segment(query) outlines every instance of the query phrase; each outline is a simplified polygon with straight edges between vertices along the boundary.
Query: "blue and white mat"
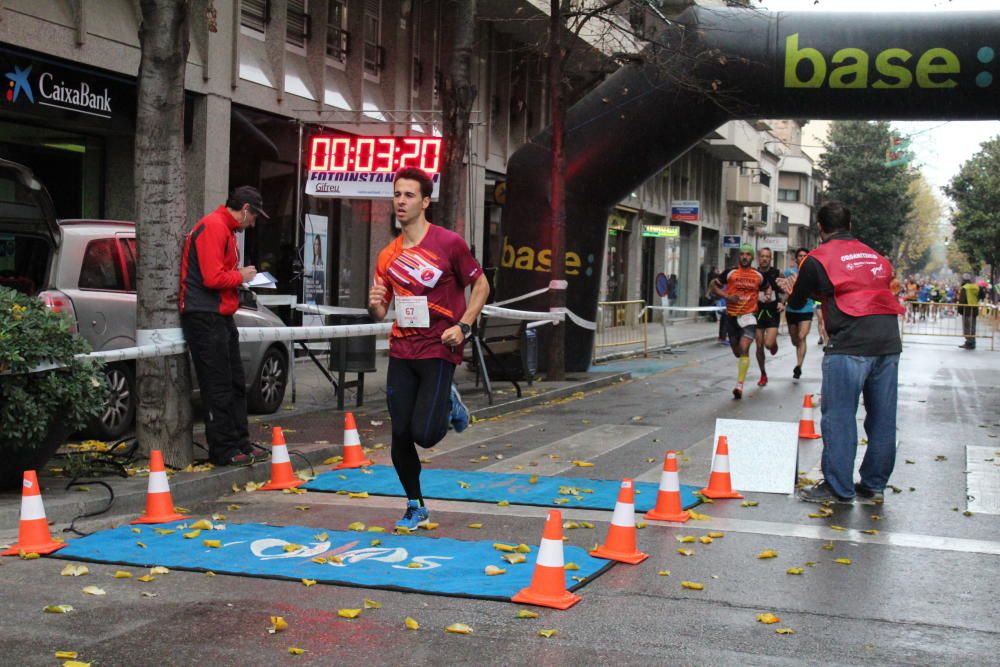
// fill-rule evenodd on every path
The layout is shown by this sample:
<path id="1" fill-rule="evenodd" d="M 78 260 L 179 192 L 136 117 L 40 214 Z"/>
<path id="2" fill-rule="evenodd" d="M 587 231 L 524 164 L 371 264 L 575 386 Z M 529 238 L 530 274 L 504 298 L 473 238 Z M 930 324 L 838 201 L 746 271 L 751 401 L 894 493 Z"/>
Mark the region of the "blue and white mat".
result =
<path id="1" fill-rule="evenodd" d="M 345 531 L 332 531 L 300 526 L 273 526 L 261 524 L 225 524 L 224 530 L 204 530 L 191 540 L 183 536 L 192 520 L 154 526 L 142 526 L 137 534 L 131 526 L 122 526 L 69 541 L 68 546 L 51 555 L 61 559 L 119 564 L 143 567 L 162 566 L 179 570 L 209 571 L 225 574 L 295 580 L 308 579 L 321 583 L 407 591 L 462 597 L 507 600 L 530 584 L 539 547 L 531 544 L 524 563 L 512 565 L 501 558 L 506 554 L 494 548 L 493 541 L 468 541 L 444 538 Z M 564 562 L 579 565 L 579 570 L 567 571 L 567 588 L 575 590 L 610 567 L 614 562 L 592 557 L 582 548 L 568 545 L 564 547 Z M 506 574 L 487 576 L 483 570 L 490 564 L 506 570 Z M 219 540 L 220 547 L 205 546 L 205 540 Z M 168 535 L 155 531 L 177 529 Z"/>
<path id="2" fill-rule="evenodd" d="M 531 484 L 532 475 L 425 468 L 421 474 L 421 489 L 425 498 L 495 503 L 506 500 L 511 504 L 530 505 L 559 508 L 614 509 L 620 487 L 620 481 L 579 478 L 538 476 Z M 405 496 L 394 467 L 374 465 L 364 469 L 335 470 L 323 473 L 302 487 L 311 491 L 330 492 L 367 492 L 372 495 Z M 659 484 L 636 482 L 635 510 L 640 514 L 655 507 Z M 702 501 L 692 493 L 697 488 L 681 484 L 681 501 L 685 509 L 698 505 Z"/>

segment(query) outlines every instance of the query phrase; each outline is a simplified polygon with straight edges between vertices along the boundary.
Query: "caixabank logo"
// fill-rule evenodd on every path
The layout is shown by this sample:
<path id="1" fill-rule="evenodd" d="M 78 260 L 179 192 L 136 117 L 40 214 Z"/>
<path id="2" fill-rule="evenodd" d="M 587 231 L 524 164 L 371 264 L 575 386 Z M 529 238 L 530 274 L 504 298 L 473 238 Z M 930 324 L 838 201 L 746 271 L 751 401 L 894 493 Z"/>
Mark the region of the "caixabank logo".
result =
<path id="1" fill-rule="evenodd" d="M 112 99 L 109 89 L 80 79 L 73 80 L 73 72 L 68 73 L 55 70 L 38 68 L 37 63 L 28 65 L 11 64 L 11 71 L 6 72 L 7 86 L 4 96 L 6 102 L 13 104 L 33 104 L 104 118 L 111 118 L 112 110 Z"/>

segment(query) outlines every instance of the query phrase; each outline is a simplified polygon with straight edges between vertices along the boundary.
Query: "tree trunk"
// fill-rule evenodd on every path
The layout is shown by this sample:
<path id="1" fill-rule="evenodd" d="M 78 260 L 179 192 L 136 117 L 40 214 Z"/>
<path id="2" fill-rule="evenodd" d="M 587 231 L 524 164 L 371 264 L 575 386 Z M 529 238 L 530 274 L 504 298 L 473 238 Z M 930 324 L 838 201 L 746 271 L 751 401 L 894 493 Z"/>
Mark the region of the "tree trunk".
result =
<path id="1" fill-rule="evenodd" d="M 552 156 L 550 177 L 551 233 L 551 249 L 550 310 L 564 309 L 566 304 L 565 257 L 565 197 L 563 176 L 565 131 L 563 106 L 562 35 L 563 30 L 560 0 L 551 0 L 548 53 L 550 113 L 552 128 Z M 546 378 L 550 381 L 561 381 L 565 379 L 565 338 L 569 319 L 551 329 L 549 340 Z"/>
<path id="2" fill-rule="evenodd" d="M 186 0 L 141 0 L 141 23 L 140 28 L 141 60 L 139 73 L 134 168 L 137 247 L 137 340 L 142 344 L 153 330 L 173 330 L 164 333 L 179 335 L 178 284 L 182 244 L 186 226 L 186 189 L 183 128 L 185 67 L 189 46 L 189 24 L 190 3 Z M 190 403 L 191 385 L 187 353 L 137 361 L 138 410 L 137 437 L 143 451 L 161 450 L 168 466 L 183 467 L 192 461 L 192 411 Z"/>
<path id="3" fill-rule="evenodd" d="M 468 146 L 471 110 L 477 95 L 477 87 L 470 81 L 471 65 L 475 44 L 475 32 L 476 0 L 454 0 L 450 5 L 455 27 L 454 45 L 448 74 L 444 81 L 443 102 L 443 154 L 439 203 L 434 208 L 433 217 L 435 224 L 461 233 L 464 226 L 462 214 L 463 190 L 468 179 L 464 160 Z"/>

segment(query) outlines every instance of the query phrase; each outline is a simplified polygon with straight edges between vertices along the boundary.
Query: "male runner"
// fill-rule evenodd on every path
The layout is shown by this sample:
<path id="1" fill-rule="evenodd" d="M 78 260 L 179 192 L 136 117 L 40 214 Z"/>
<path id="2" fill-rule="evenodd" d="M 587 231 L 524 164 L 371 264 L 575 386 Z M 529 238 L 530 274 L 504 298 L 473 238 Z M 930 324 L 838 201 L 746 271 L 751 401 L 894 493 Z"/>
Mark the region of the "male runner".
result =
<path id="1" fill-rule="evenodd" d="M 761 248 L 758 252 L 758 270 L 765 278 L 758 295 L 757 327 L 755 332 L 756 348 L 756 357 L 761 374 L 757 386 L 767 386 L 768 378 L 765 367 L 764 347 L 768 349 L 773 357 L 778 351 L 777 338 L 780 321 L 780 314 L 784 307 L 779 299 L 784 293 L 775 281 L 781 277 L 781 272 L 772 265 L 772 252 L 770 248 Z"/>
<path id="2" fill-rule="evenodd" d="M 387 402 L 392 424 L 391 459 L 407 497 L 406 511 L 395 527 L 412 530 L 430 520 L 420 487 L 421 466 L 416 447 L 431 448 L 445 436 L 450 421 L 458 433 L 469 424 L 469 414 L 452 382 L 455 368 L 462 361 L 462 348 L 489 294 L 489 283 L 461 236 L 428 222 L 424 214 L 431 201 L 432 181 L 421 169 L 404 168 L 395 175 L 393 206 L 403 232 L 380 252 L 375 275 L 368 299 L 368 310 L 374 321 L 384 320 L 390 300 L 396 299 L 396 319 L 390 336 L 389 361 L 386 383 Z M 468 306 L 463 291 L 470 284 L 472 288 Z"/>
<path id="3" fill-rule="evenodd" d="M 750 344 L 754 340 L 757 323 L 758 293 L 765 281 L 764 276 L 751 266 L 754 256 L 753 246 L 744 243 L 739 249 L 739 267 L 725 271 L 718 281 L 726 288 L 714 287 L 715 296 L 726 299 L 726 319 L 730 343 L 733 353 L 738 359 L 738 380 L 733 392 L 734 399 L 738 400 L 742 398 L 744 382 L 750 364 L 749 353 Z"/>
<path id="4" fill-rule="evenodd" d="M 807 299 L 805 305 L 797 309 L 787 306 L 784 311 L 789 335 L 792 343 L 796 348 L 797 361 L 793 371 L 793 378 L 798 380 L 801 376 L 801 370 L 807 351 L 807 343 L 806 339 L 809 332 L 814 315 L 814 303 L 812 299 Z M 808 248 L 801 247 L 797 249 L 794 267 L 790 267 L 784 272 L 785 279 L 797 275 L 798 268 L 809 254 Z"/>

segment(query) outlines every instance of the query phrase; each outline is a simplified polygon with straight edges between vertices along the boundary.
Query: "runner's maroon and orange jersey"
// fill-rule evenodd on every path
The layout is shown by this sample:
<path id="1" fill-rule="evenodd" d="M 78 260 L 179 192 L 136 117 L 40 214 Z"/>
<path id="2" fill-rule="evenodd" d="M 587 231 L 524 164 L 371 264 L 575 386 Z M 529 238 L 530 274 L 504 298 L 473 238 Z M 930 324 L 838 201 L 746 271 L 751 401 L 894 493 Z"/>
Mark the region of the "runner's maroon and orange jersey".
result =
<path id="1" fill-rule="evenodd" d="M 387 287 L 390 300 L 396 296 L 427 296 L 431 325 L 426 328 L 403 328 L 394 323 L 390 339 L 390 356 L 405 359 L 441 358 L 456 364 L 461 363 L 463 345 L 448 346 L 441 343 L 441 336 L 444 331 L 458 322 L 466 310 L 464 289 L 482 276 L 482 269 L 471 253 L 463 238 L 455 233 L 435 225 L 431 224 L 419 244 L 409 248 L 403 248 L 403 234 L 398 237 L 381 251 L 377 261 L 375 278 Z"/>
<path id="2" fill-rule="evenodd" d="M 727 300 L 726 307 L 727 313 L 732 316 L 737 316 L 755 313 L 757 308 L 759 292 L 765 280 L 764 276 L 757 269 L 737 267 L 724 272 L 719 281 L 726 286 L 725 290 L 727 294 L 735 294 L 740 297 L 739 301 L 734 303 Z"/>

